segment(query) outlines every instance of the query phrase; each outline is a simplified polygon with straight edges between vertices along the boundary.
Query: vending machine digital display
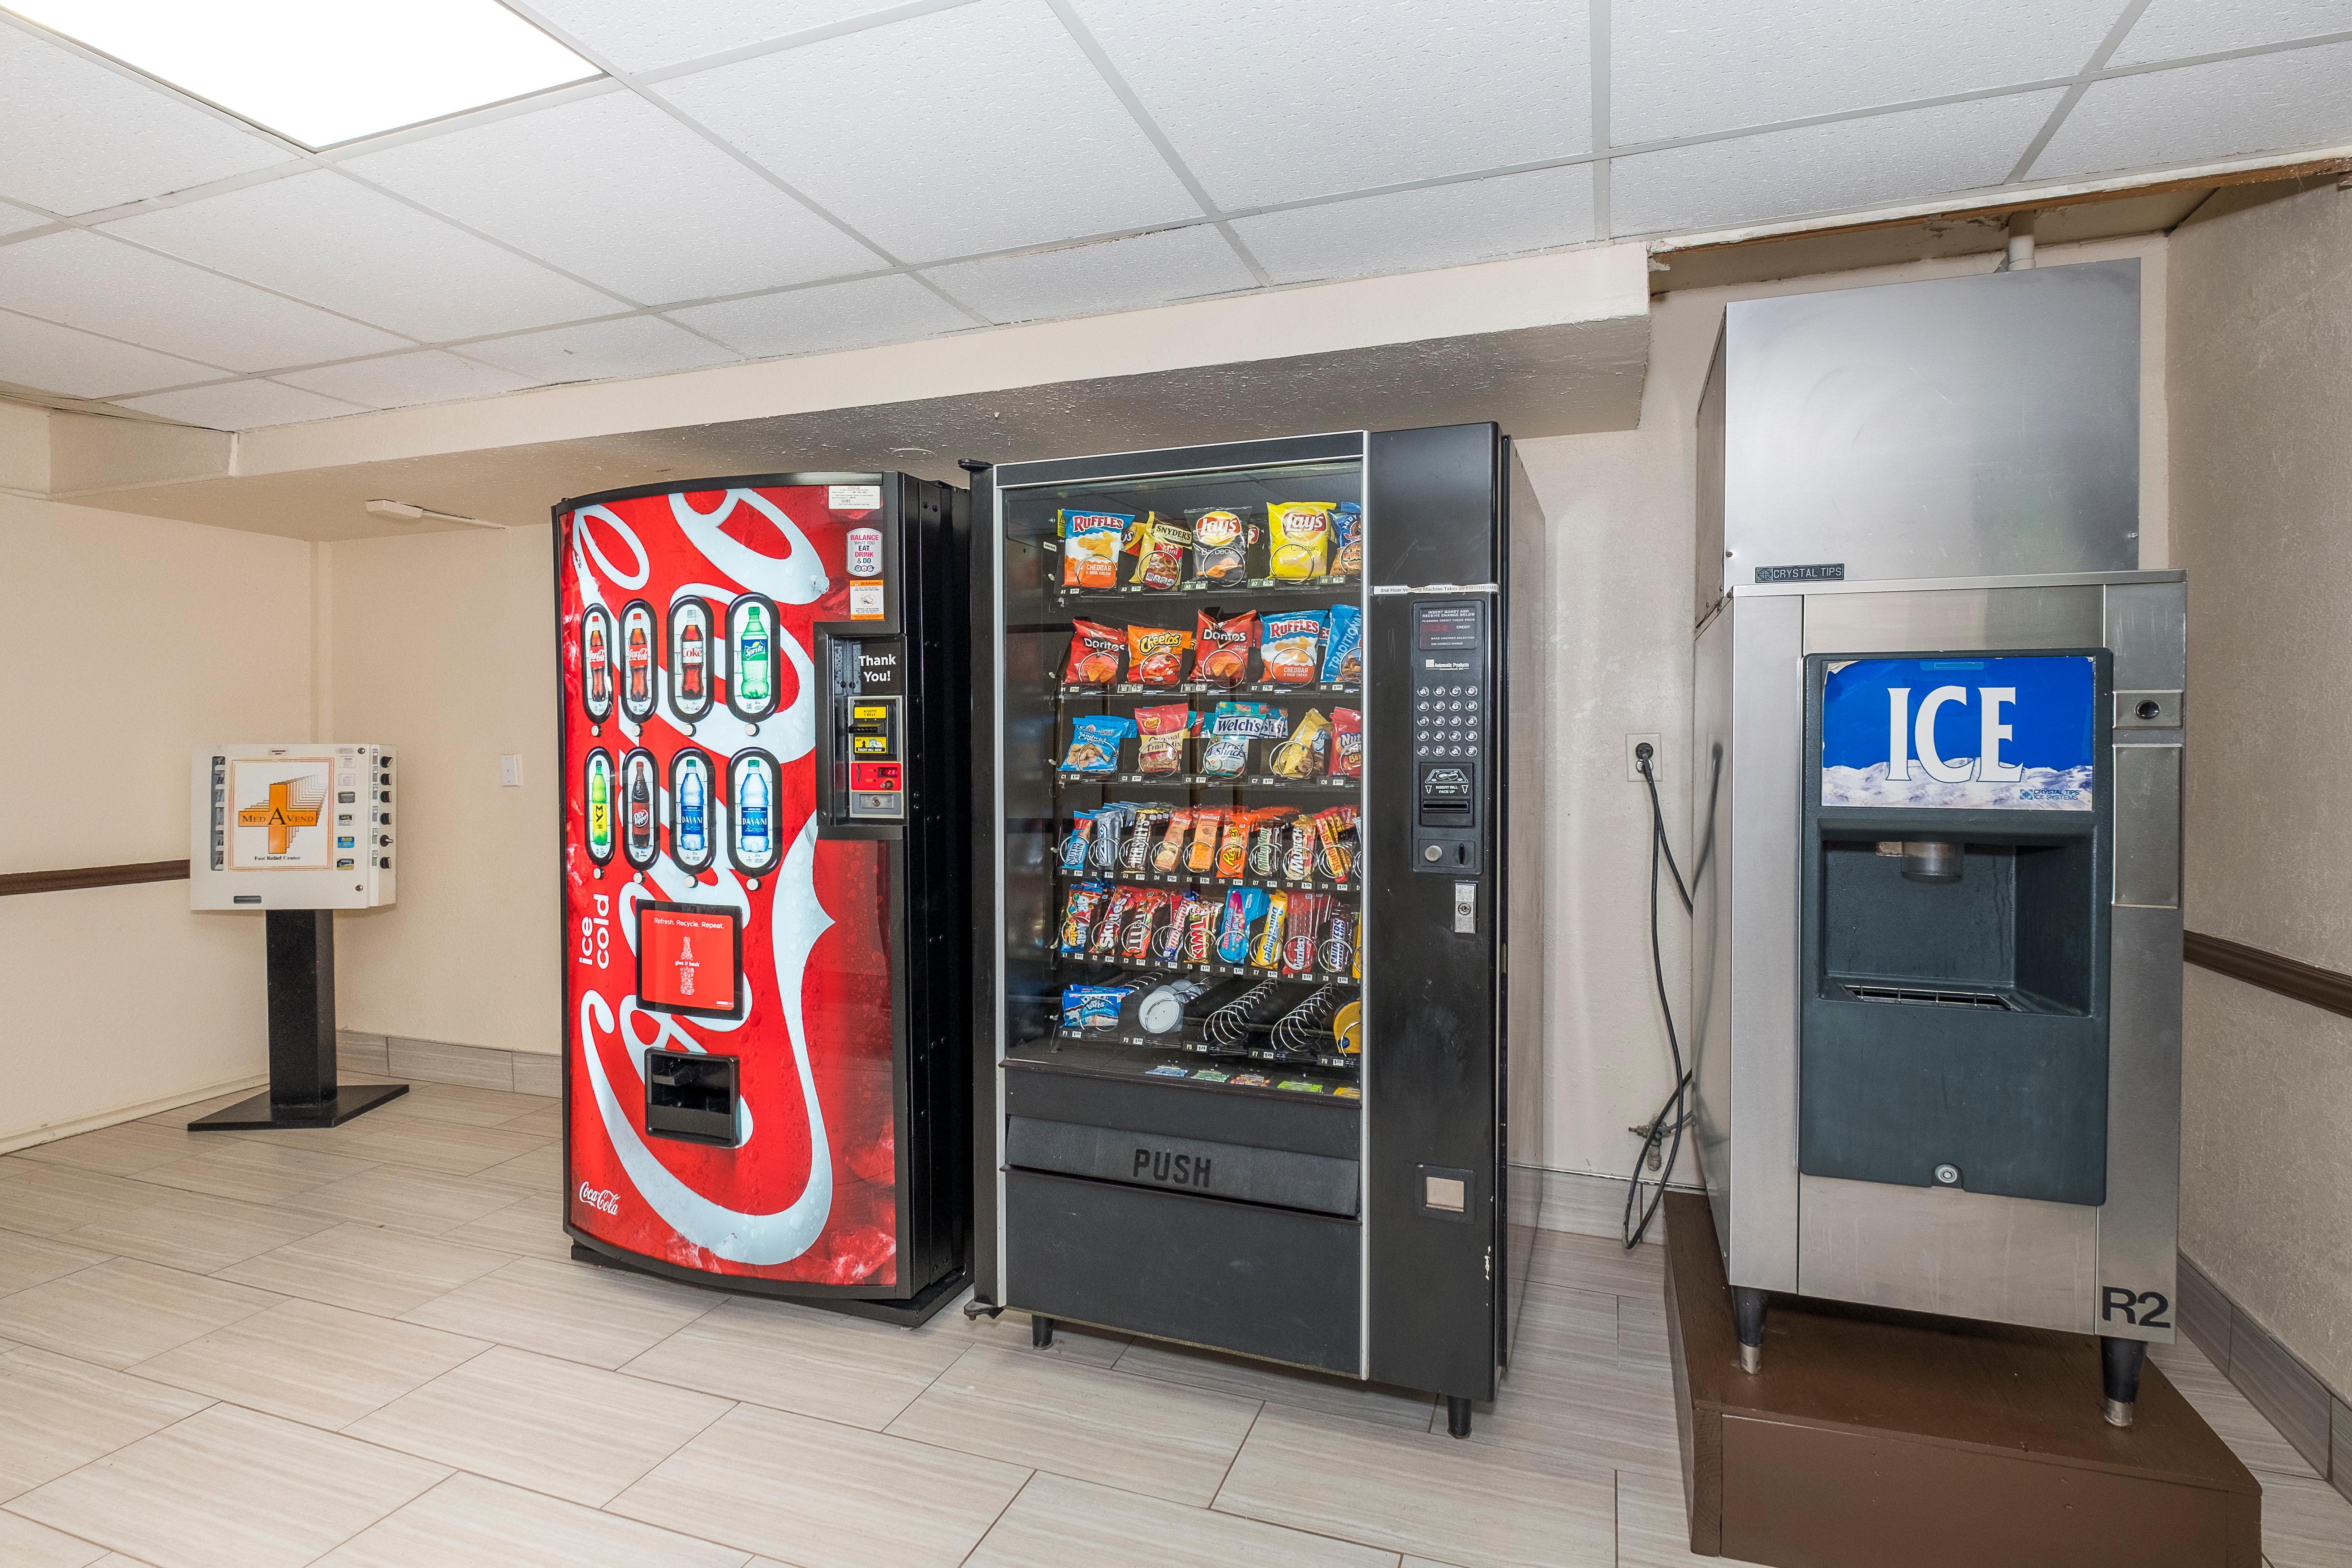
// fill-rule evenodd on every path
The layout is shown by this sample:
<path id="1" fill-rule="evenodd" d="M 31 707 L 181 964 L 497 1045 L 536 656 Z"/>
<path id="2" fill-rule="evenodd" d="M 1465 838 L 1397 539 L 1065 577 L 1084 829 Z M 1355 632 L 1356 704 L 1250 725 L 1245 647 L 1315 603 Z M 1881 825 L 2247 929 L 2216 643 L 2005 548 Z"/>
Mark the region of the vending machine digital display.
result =
<path id="1" fill-rule="evenodd" d="M 579 1250 L 605 1261 L 918 1321 L 966 1282 L 970 1223 L 966 710 L 965 491 L 900 474 L 772 475 L 649 487 L 564 501 L 554 512 L 563 792 L 562 845 L 566 1226 Z"/>
<path id="2" fill-rule="evenodd" d="M 996 467 L 977 490 L 990 541 L 974 574 L 981 637 L 978 827 L 986 880 L 979 934 L 981 1225 L 976 1304 L 1069 1320 L 1446 1394 L 1456 1433 L 1497 1386 L 1538 1196 L 1510 1179 L 1534 1162 L 1542 1005 L 1538 797 L 1513 779 L 1540 755 L 1540 604 L 1511 591 L 1515 573 L 1542 582 L 1542 523 L 1508 441 L 1491 425 L 1314 437 Z"/>

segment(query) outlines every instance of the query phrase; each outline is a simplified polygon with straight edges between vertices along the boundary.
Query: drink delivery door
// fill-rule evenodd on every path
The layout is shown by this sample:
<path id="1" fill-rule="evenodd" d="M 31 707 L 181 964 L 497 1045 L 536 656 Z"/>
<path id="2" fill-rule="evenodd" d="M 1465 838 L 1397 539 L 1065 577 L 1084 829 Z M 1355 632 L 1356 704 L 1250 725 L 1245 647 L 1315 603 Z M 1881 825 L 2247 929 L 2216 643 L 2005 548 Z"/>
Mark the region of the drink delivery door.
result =
<path id="1" fill-rule="evenodd" d="M 566 1223 L 577 1247 L 613 1262 L 904 1318 L 926 1316 L 966 1280 L 969 1144 L 961 1116 L 969 1073 L 960 953 L 968 930 L 966 820 L 962 754 L 961 491 L 897 474 L 825 474 L 700 481 L 577 499 L 557 508 L 555 531 L 562 711 Z"/>

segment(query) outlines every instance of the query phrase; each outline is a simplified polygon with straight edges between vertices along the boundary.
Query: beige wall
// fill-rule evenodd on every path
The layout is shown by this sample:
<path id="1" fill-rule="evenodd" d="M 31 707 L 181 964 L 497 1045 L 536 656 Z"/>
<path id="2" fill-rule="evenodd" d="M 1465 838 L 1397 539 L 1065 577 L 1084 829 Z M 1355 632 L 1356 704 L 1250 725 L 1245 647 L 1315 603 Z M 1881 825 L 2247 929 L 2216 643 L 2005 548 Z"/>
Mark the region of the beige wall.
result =
<path id="1" fill-rule="evenodd" d="M 1647 922 L 1649 866 L 1645 792 L 1626 779 L 1626 736 L 1654 731 L 1664 736 L 1663 791 L 1670 839 L 1679 855 L 1689 844 L 1688 767 L 1696 402 L 1727 300 L 1988 271 L 1998 258 L 1980 257 L 1664 295 L 1654 306 L 1652 362 L 1638 430 L 1526 442 L 1521 447 L 1555 533 L 1550 573 L 1557 598 L 1549 679 L 1555 693 L 1547 785 L 1554 815 L 1548 844 L 1549 981 L 1554 995 L 1546 1064 L 1549 1167 L 1623 1177 L 1640 1144 L 1626 1130 L 1653 1117 L 1674 1080 L 1652 973 Z M 2168 531 L 2165 240 L 2157 237 L 2044 250 L 2044 266 L 2138 255 L 2143 264 L 2142 563 L 2165 564 Z M 1678 1026 L 1687 1018 L 1688 921 L 1666 884 L 1660 917 L 1667 985 Z M 1686 1151 L 1678 1179 L 1696 1181 Z"/>
<path id="2" fill-rule="evenodd" d="M 185 858 L 190 751 L 200 741 L 310 739 L 310 545 L 296 542 L 0 494 L 0 684 L 7 716 L 0 730 L 0 776 L 9 780 L 11 809 L 0 813 L 0 871 L 39 870 Z M 0 1149 L 257 1079 L 267 1068 L 261 921 L 250 915 L 190 912 L 185 882 L 0 898 L 0 991 L 10 1010 L 0 1041 Z"/>
<path id="3" fill-rule="evenodd" d="M 552 565 L 548 525 L 321 544 L 327 718 L 335 738 L 398 747 L 400 784 L 394 806 L 398 900 L 395 906 L 343 917 L 338 926 L 338 1001 L 343 1028 L 514 1050 L 559 1053 Z M 521 786 L 499 784 L 499 755 L 521 756 Z"/>
<path id="4" fill-rule="evenodd" d="M 2352 566 L 2352 196 L 2329 184 L 2284 200 L 2204 217 L 2174 236 L 2171 305 L 2175 502 L 2180 563 L 2189 571 L 2189 712 L 2185 912 L 2188 927 L 2339 971 L 2352 970 L 2352 904 L 2341 869 L 2352 849 L 2352 650 L 2346 607 Z M 2352 1385 L 2352 1022 L 2218 976 L 2190 971 L 2185 1039 L 2183 1247 L 2240 1304 L 2342 1394 Z"/>

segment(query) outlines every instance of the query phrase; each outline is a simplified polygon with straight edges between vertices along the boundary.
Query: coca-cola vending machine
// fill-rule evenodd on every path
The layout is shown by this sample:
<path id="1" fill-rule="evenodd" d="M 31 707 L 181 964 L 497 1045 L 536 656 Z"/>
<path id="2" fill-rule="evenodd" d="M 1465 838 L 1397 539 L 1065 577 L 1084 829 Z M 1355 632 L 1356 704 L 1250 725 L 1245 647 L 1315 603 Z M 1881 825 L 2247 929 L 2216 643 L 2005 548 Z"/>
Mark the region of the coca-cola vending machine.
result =
<path id="1" fill-rule="evenodd" d="M 966 491 L 898 473 L 824 473 L 709 479 L 566 500 L 554 510 L 562 769 L 562 859 L 566 1226 L 578 1257 L 905 1321 L 920 1321 L 968 1283 L 971 1222 Z"/>

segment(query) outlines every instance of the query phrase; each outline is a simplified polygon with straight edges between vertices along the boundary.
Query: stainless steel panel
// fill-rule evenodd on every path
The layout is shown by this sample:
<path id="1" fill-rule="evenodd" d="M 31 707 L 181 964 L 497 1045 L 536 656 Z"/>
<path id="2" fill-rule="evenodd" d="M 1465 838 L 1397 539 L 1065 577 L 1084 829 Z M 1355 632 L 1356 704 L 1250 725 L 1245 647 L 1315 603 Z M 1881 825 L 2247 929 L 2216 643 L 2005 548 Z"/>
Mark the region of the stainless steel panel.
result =
<path id="1" fill-rule="evenodd" d="M 1740 764 L 1729 800 L 1734 832 L 1723 862 L 1731 908 L 1729 966 L 1730 1098 L 1738 1117 L 1727 1267 L 1732 1284 L 1783 1290 L 1798 1289 L 1798 994 L 1800 963 L 1798 835 L 1804 720 L 1801 600 L 1766 599 L 1745 604 L 1735 597 L 1729 609 L 1732 657 L 1731 749 Z"/>
<path id="2" fill-rule="evenodd" d="M 1731 799 L 1738 776 L 1732 747 L 1733 675 L 1731 622 L 1738 605 L 1726 600 L 1716 616 L 1700 628 L 1694 652 L 1694 700 L 1688 756 L 1697 760 L 1689 836 L 1693 906 L 1688 1037 L 1692 1077 L 1692 1150 L 1698 1175 L 1708 1194 L 1719 1245 L 1729 1250 L 1735 1142 L 1730 1089 L 1732 904 L 1727 890 L 1727 869 L 1734 839 Z"/>
<path id="3" fill-rule="evenodd" d="M 2119 745 L 2114 748 L 2115 808 L 2115 864 L 2113 901 L 2117 907 L 2179 908 L 2180 882 L 2181 748 L 2178 745 Z"/>
<path id="4" fill-rule="evenodd" d="M 2178 1313 L 2165 1310 L 2151 1326 L 2148 1292 L 2161 1297 L 2168 1309 L 2177 1303 L 2181 1051 L 2181 915 L 2178 909 L 2116 908 L 2111 928 L 2107 1200 L 2099 1213 L 2100 1332 L 2158 1342 L 2172 1340 Z M 2130 1291 L 2137 1325 L 2106 1308 L 2122 1291 Z"/>
<path id="5" fill-rule="evenodd" d="M 2185 720 L 2185 694 L 2179 690 L 2118 690 L 2115 691 L 2113 726 L 2119 730 L 2172 730 L 2181 728 Z"/>
<path id="6" fill-rule="evenodd" d="M 1979 648 L 2078 647 L 2099 646 L 2102 635 L 2103 590 L 2095 585 L 1915 590 L 1881 593 L 1805 595 L 1804 653 L 1856 653 L 1935 652 Z"/>
<path id="7" fill-rule="evenodd" d="M 2179 689 L 2185 688 L 2186 585 L 2179 574 L 2167 574 L 2162 581 L 2109 584 L 2105 587 L 2105 631 L 2100 642 L 2113 652 L 2114 684 L 2117 689 Z"/>
<path id="8" fill-rule="evenodd" d="M 2129 570 L 2138 565 L 2139 271 L 2136 258 L 1735 302 L 1727 307 L 1723 338 L 1722 585 L 1755 583 L 1758 568 L 1838 563 L 1849 581 Z"/>
<path id="9" fill-rule="evenodd" d="M 1552 643 L 1549 530 L 1537 495 L 1515 445 L 1510 451 L 1507 674 L 1506 926 L 1502 957 L 1507 1011 L 1504 1034 L 1508 1160 L 1514 1165 L 1540 1165 L 1544 1145 L 1543 1050 L 1547 1027 L 1545 826 L 1549 812 L 1545 785 L 1553 695 L 1546 664 Z M 1523 1216 L 1514 1203 L 1512 1226 L 1536 1223 L 1532 1208 Z"/>
<path id="10" fill-rule="evenodd" d="M 2100 1209 L 1937 1188 L 1920 1188 L 1806 1176 L 1802 1180 L 1802 1267 L 1797 1287 L 1803 1294 L 2076 1332 L 2092 1332 L 2095 1314 Z"/>

